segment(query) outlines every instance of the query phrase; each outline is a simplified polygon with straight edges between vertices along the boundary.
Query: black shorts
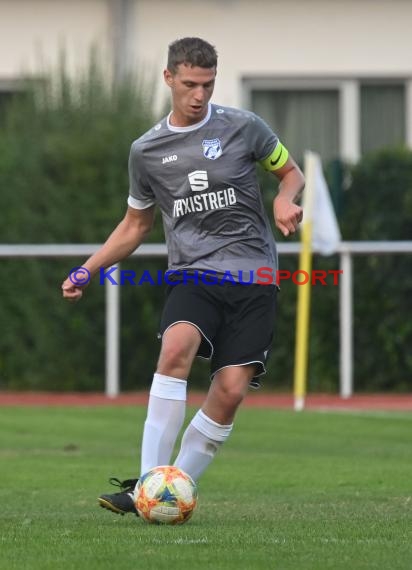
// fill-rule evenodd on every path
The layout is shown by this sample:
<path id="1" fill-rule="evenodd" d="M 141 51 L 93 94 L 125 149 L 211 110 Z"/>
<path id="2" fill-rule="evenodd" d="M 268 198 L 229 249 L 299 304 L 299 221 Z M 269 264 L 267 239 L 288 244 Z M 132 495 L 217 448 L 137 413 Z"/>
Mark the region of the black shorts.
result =
<path id="1" fill-rule="evenodd" d="M 192 323 L 200 332 L 203 337 L 196 356 L 211 359 L 211 377 L 222 368 L 233 365 L 255 364 L 256 368 L 255 378 L 266 373 L 265 365 L 272 345 L 276 312 L 277 287 L 273 285 L 241 284 L 228 283 L 208 285 L 201 283 L 197 284 L 188 282 L 169 286 L 161 320 L 160 335 L 173 325 L 179 322 Z M 255 381 L 256 387 L 261 383 Z"/>

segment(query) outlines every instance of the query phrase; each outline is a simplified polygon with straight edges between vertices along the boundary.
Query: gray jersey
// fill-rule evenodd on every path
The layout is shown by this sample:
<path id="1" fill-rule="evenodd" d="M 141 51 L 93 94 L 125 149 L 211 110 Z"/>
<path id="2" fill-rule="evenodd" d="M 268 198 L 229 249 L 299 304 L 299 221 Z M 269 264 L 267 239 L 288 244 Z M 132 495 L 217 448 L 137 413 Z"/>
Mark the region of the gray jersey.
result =
<path id="1" fill-rule="evenodd" d="M 132 144 L 129 162 L 130 192 L 128 202 L 131 207 L 142 209 L 157 203 L 162 213 L 168 252 L 170 270 L 211 270 L 221 274 L 230 271 L 236 280 L 240 270 L 249 277 L 251 270 L 256 281 L 256 270 L 260 267 L 271 267 L 274 276 L 277 268 L 277 256 L 275 242 L 263 204 L 256 173 L 256 163 L 267 158 L 280 143 L 277 137 L 261 118 L 250 112 L 210 104 L 208 113 L 203 121 L 191 127 L 172 127 L 167 117 Z"/>

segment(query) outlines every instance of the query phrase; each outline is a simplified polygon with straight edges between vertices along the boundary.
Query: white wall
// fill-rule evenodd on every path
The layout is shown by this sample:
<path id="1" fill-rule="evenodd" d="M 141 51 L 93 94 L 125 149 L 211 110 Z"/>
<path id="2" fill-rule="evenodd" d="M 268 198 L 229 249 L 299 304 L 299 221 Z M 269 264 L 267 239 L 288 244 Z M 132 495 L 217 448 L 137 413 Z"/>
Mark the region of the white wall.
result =
<path id="1" fill-rule="evenodd" d="M 135 53 L 159 69 L 163 66 L 168 43 L 179 36 L 200 35 L 215 45 L 219 53 L 219 74 L 214 99 L 222 104 L 239 105 L 241 100 L 241 76 L 271 75 L 299 77 L 311 75 L 412 76 L 412 1 L 407 0 L 154 0 L 137 0 Z"/>
<path id="2" fill-rule="evenodd" d="M 168 44 L 176 38 L 191 35 L 203 36 L 217 47 L 219 54 L 219 72 L 214 100 L 225 105 L 240 105 L 242 101 L 241 78 L 245 76 L 289 76 L 293 77 L 338 75 L 353 76 L 412 76 L 412 0 L 136 0 L 127 29 L 131 37 L 124 43 L 131 52 L 131 61 L 147 72 L 159 78 L 159 88 L 154 96 L 159 105 L 167 93 L 161 82 L 161 72 L 165 64 Z M 0 0 L 0 79 L 16 76 L 23 70 L 38 70 L 42 61 L 48 63 L 56 61 L 60 46 L 65 45 L 71 66 L 77 68 L 85 64 L 92 44 L 99 44 L 109 65 L 112 60 L 112 37 L 110 0 Z"/>
<path id="3" fill-rule="evenodd" d="M 22 73 L 37 72 L 57 62 L 60 50 L 64 48 L 70 68 L 74 70 L 81 68 L 88 60 L 91 46 L 98 45 L 106 53 L 110 47 L 110 28 L 109 15 L 106 2 L 99 0 L 0 0 L 0 78 L 12 78 Z"/>

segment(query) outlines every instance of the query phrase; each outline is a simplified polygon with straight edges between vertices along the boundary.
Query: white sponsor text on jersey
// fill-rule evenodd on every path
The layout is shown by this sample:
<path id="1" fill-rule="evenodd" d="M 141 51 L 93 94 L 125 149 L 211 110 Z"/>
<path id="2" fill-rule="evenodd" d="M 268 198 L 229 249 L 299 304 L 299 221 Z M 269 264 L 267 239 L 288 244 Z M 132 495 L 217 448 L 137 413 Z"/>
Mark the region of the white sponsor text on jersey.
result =
<path id="1" fill-rule="evenodd" d="M 189 213 L 200 212 L 210 210 L 221 209 L 231 205 L 236 204 L 236 196 L 234 188 L 230 187 L 219 191 L 199 194 L 185 198 L 175 200 L 173 208 L 173 217 L 176 218 Z"/>

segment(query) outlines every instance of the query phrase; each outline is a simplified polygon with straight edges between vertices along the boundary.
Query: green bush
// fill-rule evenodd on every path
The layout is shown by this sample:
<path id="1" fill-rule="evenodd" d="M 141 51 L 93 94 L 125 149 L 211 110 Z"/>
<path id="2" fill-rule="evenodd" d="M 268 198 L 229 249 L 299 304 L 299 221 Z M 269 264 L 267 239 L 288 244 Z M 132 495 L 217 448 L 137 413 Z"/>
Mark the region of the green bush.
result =
<path id="1" fill-rule="evenodd" d="M 412 380 L 412 295 L 411 254 L 394 255 L 381 255 L 359 256 L 354 259 L 354 358 L 355 388 L 365 390 L 411 390 Z M 406 148 L 384 150 L 365 157 L 353 170 L 350 188 L 345 194 L 342 227 L 346 240 L 412 240 L 412 152 Z"/>
<path id="2" fill-rule="evenodd" d="M 150 89 L 130 81 L 114 88 L 104 82 L 99 67 L 92 62 L 87 75 L 79 80 L 69 80 L 63 66 L 57 75 L 43 81 L 27 83 L 27 93 L 10 104 L 3 114 L 0 135 L 0 209 L 3 221 L 0 227 L 0 243 L 101 243 L 125 213 L 128 190 L 127 162 L 131 142 L 150 127 L 154 120 L 150 102 Z M 0 343 L 0 388 L 101 390 L 104 385 L 104 288 L 93 284 L 79 305 L 70 305 L 61 299 L 60 285 L 70 268 L 81 263 L 84 259 L 48 260 L 15 259 L 2 261 L 3 277 L 0 283 L 1 304 L 0 309 L 1 336 Z M 139 291 L 123 291 L 124 304 L 135 307 L 139 319 L 143 316 L 149 321 L 151 317 L 151 307 L 157 304 L 146 287 Z M 152 352 L 143 349 L 127 351 L 126 361 L 140 359 L 134 369 L 144 378 L 154 366 Z M 138 346 L 149 327 L 145 325 L 144 333 L 139 327 L 134 337 L 126 318 L 122 333 L 128 347 Z M 163 232 L 159 222 L 152 236 L 152 241 L 163 241 Z M 133 387 L 138 384 L 139 378 L 132 378 Z"/>

